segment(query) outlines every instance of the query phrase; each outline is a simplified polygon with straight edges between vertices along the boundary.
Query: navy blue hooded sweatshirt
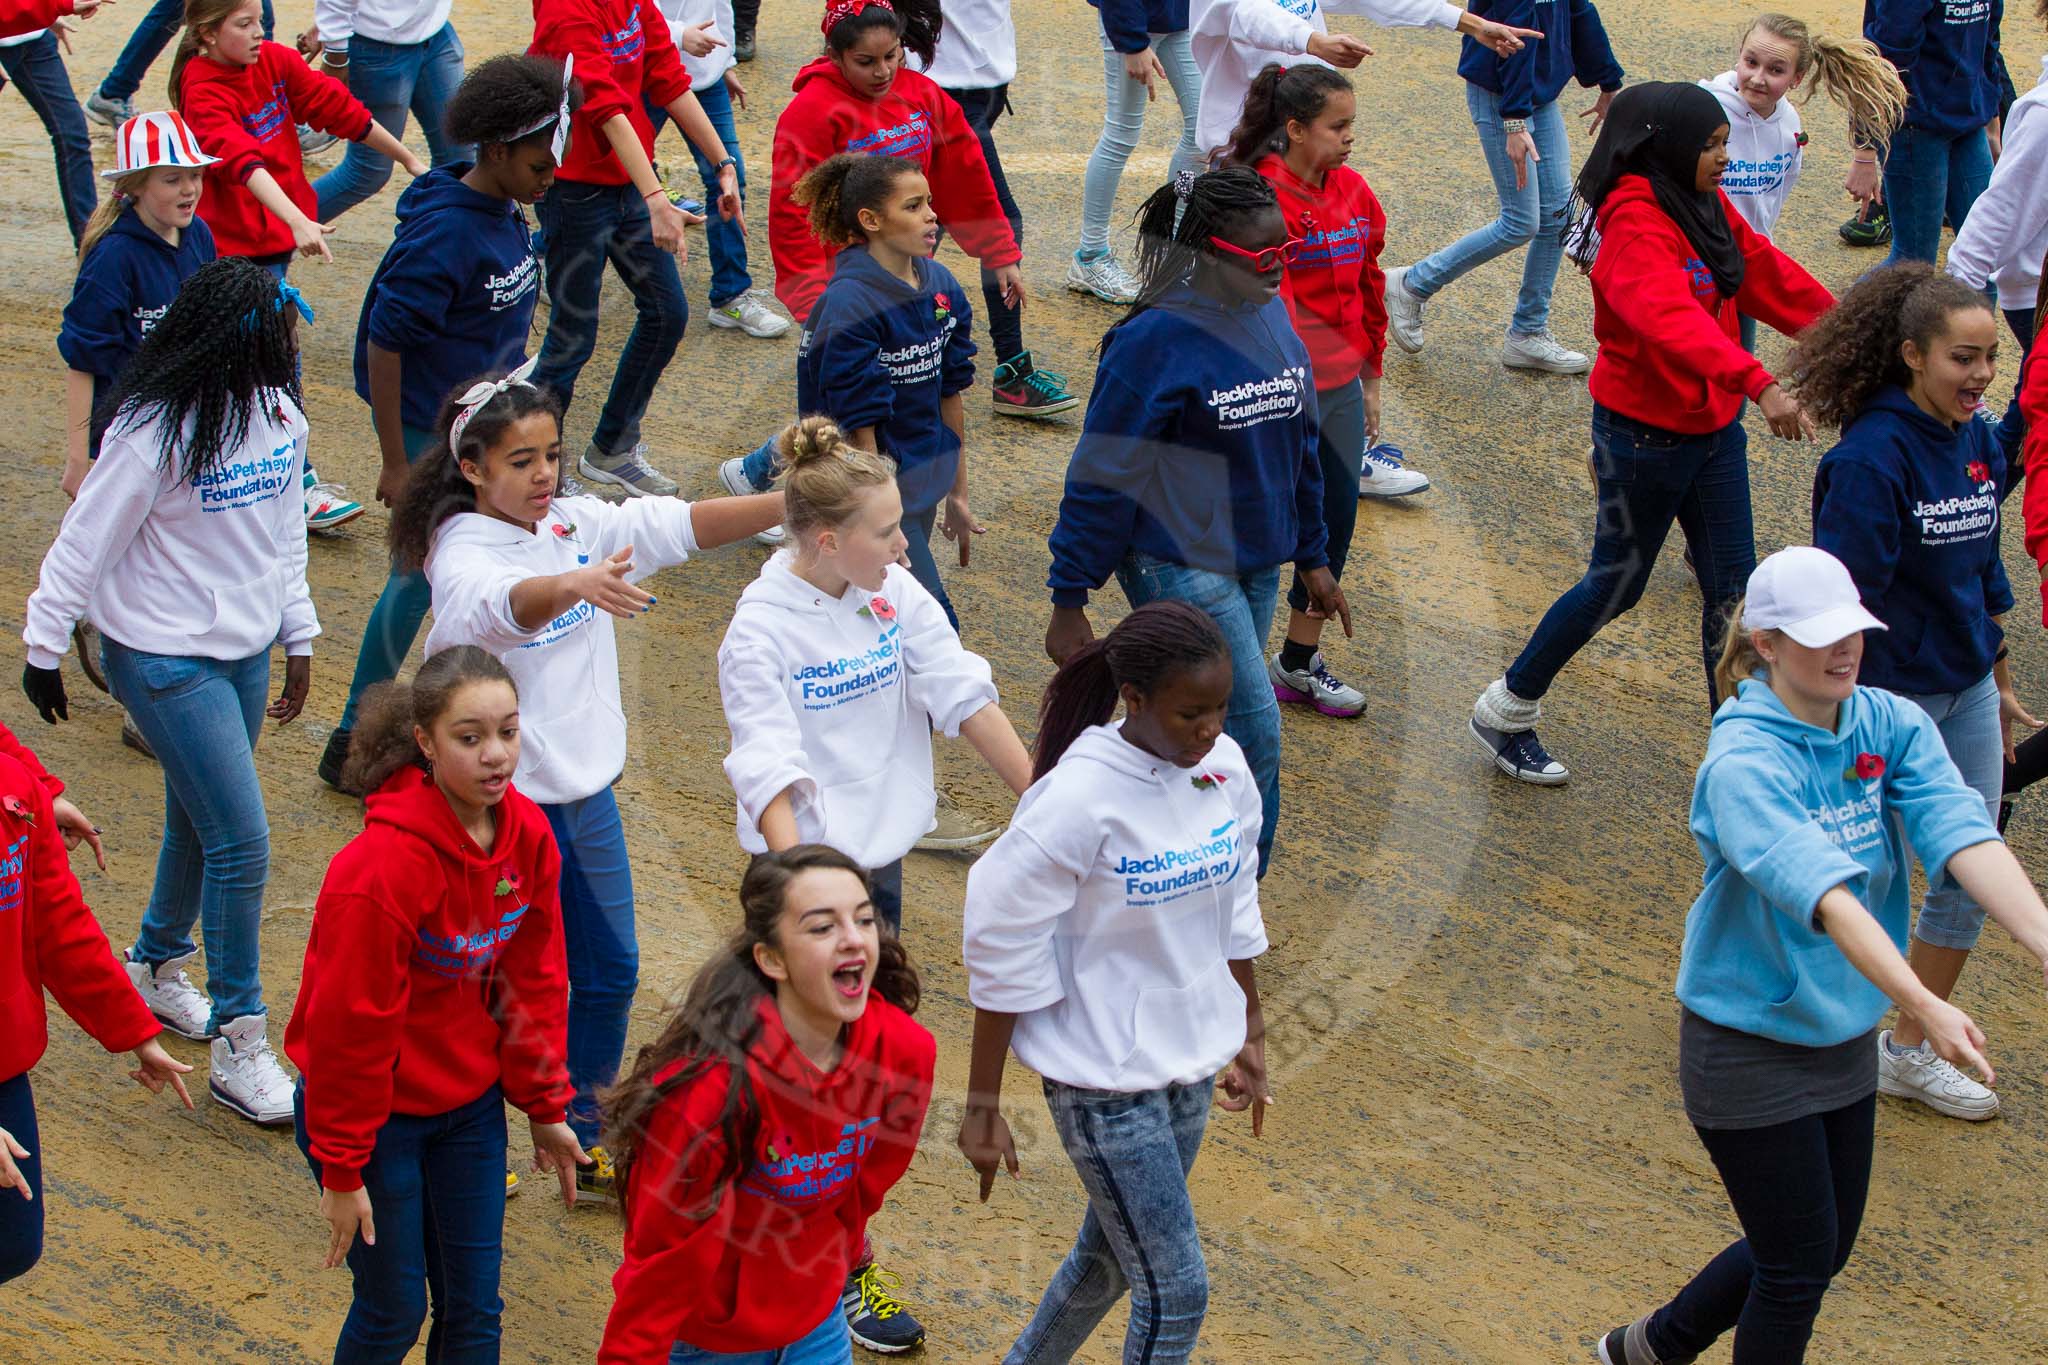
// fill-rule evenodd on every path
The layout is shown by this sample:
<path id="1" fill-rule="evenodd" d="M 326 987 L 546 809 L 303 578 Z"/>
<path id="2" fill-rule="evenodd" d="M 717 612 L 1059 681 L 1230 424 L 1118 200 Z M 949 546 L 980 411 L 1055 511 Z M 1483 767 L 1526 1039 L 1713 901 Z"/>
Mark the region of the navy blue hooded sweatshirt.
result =
<path id="1" fill-rule="evenodd" d="M 1503 59 L 1468 35 L 1462 42 L 1458 74 L 1470 83 L 1501 96 L 1500 116 L 1504 118 L 1528 118 L 1536 108 L 1555 101 L 1574 77 L 1583 86 L 1617 90 L 1625 80 L 1592 0 L 1472 0 L 1469 9 L 1475 15 L 1509 26 L 1540 30 L 1544 37 L 1530 40 L 1519 53 Z"/>
<path id="2" fill-rule="evenodd" d="M 1191 0 L 1088 0 L 1099 11 L 1104 31 L 1115 51 L 1126 54 L 1141 52 L 1150 46 L 1150 34 L 1178 33 L 1189 28 Z"/>
<path id="3" fill-rule="evenodd" d="M 1900 72 L 1909 93 L 1905 125 L 1953 138 L 1986 126 L 1999 111 L 2003 74 L 1998 35 L 2004 0 L 1865 0 L 1863 33 Z"/>
<path id="4" fill-rule="evenodd" d="M 212 232 L 196 215 L 174 248 L 141 221 L 132 203 L 120 214 L 79 266 L 72 296 L 64 311 L 57 346 L 68 368 L 94 376 L 94 410 L 88 447 L 96 459 L 104 429 L 98 407 L 140 346 L 144 335 L 165 313 L 186 279 L 217 256 Z"/>
<path id="5" fill-rule="evenodd" d="M 798 364 L 798 402 L 801 413 L 826 413 L 846 431 L 874 426 L 878 450 L 896 461 L 898 487 L 907 516 L 934 508 L 952 488 L 959 466 L 960 439 L 940 418 L 941 400 L 971 387 L 974 378 L 971 312 L 964 289 L 945 266 L 929 258 L 912 258 L 921 284 L 914 288 L 879 265 L 864 244 L 856 244 L 834 257 L 832 279 L 811 314 L 801 342 Z"/>
<path id="6" fill-rule="evenodd" d="M 1918 695 L 1960 692 L 1988 675 L 2004 634 L 1991 618 L 2010 610 L 2015 600 L 1999 556 L 2000 496 L 2006 466 L 1993 423 L 1974 419 L 1954 428 L 1920 410 L 1901 388 L 1887 387 L 1852 421 L 1818 466 L 1814 494 L 1814 544 L 1838 557 L 1850 571 L 1866 607 L 1890 628 L 1866 633 L 1860 683 Z"/>
<path id="7" fill-rule="evenodd" d="M 1069 465 L 1059 517 L 1050 537 L 1052 602 L 1061 607 L 1081 606 L 1109 577 L 1132 549 L 1168 562 L 1229 575 L 1252 573 L 1291 561 L 1304 571 L 1328 564 L 1317 412 L 1310 358 L 1278 296 L 1259 306 L 1220 301 L 1182 287 L 1107 334 L 1081 437 Z"/>
<path id="8" fill-rule="evenodd" d="M 369 402 L 368 343 L 402 355 L 401 420 L 406 425 L 432 431 L 444 400 L 456 386 L 484 374 L 503 374 L 524 362 L 540 275 L 529 228 L 518 203 L 474 191 L 460 181 L 472 164 L 457 163 L 434 169 L 413 182 L 397 200 L 397 231 L 366 292 L 355 343 L 354 372 L 358 396 Z"/>

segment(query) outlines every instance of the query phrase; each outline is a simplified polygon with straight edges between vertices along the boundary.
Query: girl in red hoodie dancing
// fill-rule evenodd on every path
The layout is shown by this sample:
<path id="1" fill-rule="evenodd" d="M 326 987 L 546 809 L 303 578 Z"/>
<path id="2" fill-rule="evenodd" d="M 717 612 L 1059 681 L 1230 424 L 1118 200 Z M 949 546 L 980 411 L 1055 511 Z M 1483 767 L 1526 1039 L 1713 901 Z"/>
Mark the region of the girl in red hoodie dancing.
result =
<path id="1" fill-rule="evenodd" d="M 285 1050 L 302 1074 L 294 1099 L 297 1140 L 322 1188 L 320 1207 L 332 1231 L 325 1266 L 349 1264 L 355 1296 L 335 1349 L 337 1360 L 399 1362 L 412 1350 L 433 1297 L 427 1359 L 498 1359 L 507 1100 L 530 1116 L 535 1168 L 557 1174 L 566 1204 L 574 1204 L 574 1168 L 587 1159 L 565 1119 L 571 1091 L 565 1057 L 567 983 L 557 891 L 560 862 L 547 821 L 510 783 L 520 750 L 518 697 L 508 671 L 486 651 L 467 645 L 433 655 L 408 685 L 386 684 L 368 694 L 354 734 L 346 772 L 368 795 L 365 829 L 334 857 L 319 894 Z"/>
<path id="2" fill-rule="evenodd" d="M 1289 68 L 1268 64 L 1253 81 L 1225 154 L 1225 163 L 1253 166 L 1272 186 L 1286 225 L 1286 260 L 1281 293 L 1294 326 L 1310 353 L 1319 413 L 1319 447 L 1331 574 L 1341 579 L 1354 531 L 1359 496 L 1398 497 L 1429 488 L 1428 477 L 1402 466 L 1399 450 L 1381 444 L 1381 371 L 1388 329 L 1380 255 L 1386 238 L 1387 216 L 1366 180 L 1348 165 L 1357 106 L 1350 81 L 1333 69 L 1314 62 Z M 1287 630 L 1281 650 L 1268 664 L 1275 694 L 1282 703 L 1310 704 L 1326 716 L 1353 717 L 1364 714 L 1367 697 L 1329 670 L 1318 647 L 1325 618 L 1309 615 L 1307 591 L 1297 579 L 1290 588 Z"/>
<path id="3" fill-rule="evenodd" d="M 612 1094 L 605 1125 L 625 1194 L 625 1259 L 613 1282 L 616 1296 L 599 1354 L 600 1365 L 688 1365 L 773 1359 L 783 1365 L 844 1365 L 853 1358 L 841 1298 L 849 1270 L 862 1255 L 866 1223 L 910 1164 L 929 1102 L 935 1062 L 935 1040 L 910 1017 L 919 1002 L 919 978 L 895 935 L 880 926 L 864 872 L 854 860 L 824 845 L 809 844 L 755 857 L 740 887 L 743 926 L 697 975 L 680 1009 Z"/>
<path id="4" fill-rule="evenodd" d="M 139 1068 L 129 1075 L 154 1092 L 172 1085 L 188 1109 L 193 1106 L 182 1078 L 191 1068 L 170 1058 L 156 1038 L 162 1029 L 134 988 L 84 899 L 64 849 L 75 829 L 98 849 L 97 832 L 61 794 L 64 787 L 0 724 L 0 1285 L 25 1274 L 40 1259 L 43 1233 L 41 1147 L 28 1072 L 42 1056 L 48 1037 L 44 989 L 109 1052 L 132 1050 Z"/>
<path id="5" fill-rule="evenodd" d="M 939 0 L 829 0 L 822 23 L 827 51 L 797 72 L 793 98 L 777 121 L 773 144 L 769 233 L 778 297 L 802 326 L 831 278 L 834 249 L 811 233 L 805 210 L 793 197 L 796 184 L 827 159 L 841 153 L 893 155 L 914 161 L 929 182 L 945 228 L 985 269 L 985 292 L 994 291 L 1007 310 L 1022 310 L 1026 296 L 1019 265 L 1022 250 L 1001 203 L 977 134 L 956 102 L 926 75 L 903 65 L 906 48 L 930 66 L 942 23 Z M 1060 375 L 1038 369 L 1028 348 L 1004 354 L 998 345 L 992 399 L 998 415 L 1045 418 L 1079 405 Z M 761 483 L 745 489 L 728 484 L 729 492 L 764 491 Z"/>
<path id="6" fill-rule="evenodd" d="M 1717 702 L 1712 676 L 1727 607 L 1742 594 L 1755 561 L 1742 400 L 1755 400 L 1775 435 L 1789 440 L 1810 437 L 1813 422 L 1737 338 L 1739 313 L 1794 336 L 1834 304 L 1829 292 L 1739 215 L 1717 184 L 1727 161 L 1728 118 L 1713 94 L 1691 83 L 1645 83 L 1619 94 L 1576 187 L 1584 206 L 1567 246 L 1583 262 L 1589 255 L 1599 355 L 1589 380 L 1599 509 L 1590 564 L 1580 581 L 1554 602 L 1507 674 L 1489 685 L 1476 702 L 1470 727 L 1501 770 L 1526 783 L 1554 786 L 1568 781 L 1569 770 L 1550 756 L 1535 735 L 1541 700 L 1555 676 L 1604 625 L 1637 604 L 1673 522 L 1682 528 L 1703 596 L 1701 635 L 1710 706 Z"/>

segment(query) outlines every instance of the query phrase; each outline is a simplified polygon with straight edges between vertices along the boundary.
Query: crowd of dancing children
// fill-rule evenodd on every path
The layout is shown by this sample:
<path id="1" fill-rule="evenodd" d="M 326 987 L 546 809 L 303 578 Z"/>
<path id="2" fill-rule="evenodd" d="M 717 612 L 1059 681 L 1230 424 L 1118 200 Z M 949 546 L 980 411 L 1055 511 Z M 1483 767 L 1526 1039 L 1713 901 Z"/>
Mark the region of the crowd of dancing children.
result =
<path id="1" fill-rule="evenodd" d="M 1541 786 L 1569 779 L 1536 735 L 1542 696 L 1594 633 L 1636 604 L 1674 524 L 1698 582 L 1711 735 L 1692 799 L 1705 883 L 1686 923 L 1679 974 L 1681 1094 L 1743 1234 L 1663 1307 L 1594 1341 L 1607 1365 L 1685 1362 L 1729 1331 L 1741 1365 L 1798 1360 L 1862 1221 L 1880 1090 L 1968 1120 L 1998 1112 L 1984 1034 L 1952 1000 L 1986 914 L 2048 962 L 2048 912 L 1998 835 L 2012 791 L 2048 769 L 2008 664 L 2003 498 L 2048 452 L 2048 372 L 2030 365 L 2002 425 L 1985 410 L 2004 322 L 2026 352 L 2048 255 L 2048 133 L 2036 91 L 2000 110 L 1996 21 L 1897 0 L 1872 3 L 1865 42 L 1760 15 L 1713 80 L 1629 85 L 1590 0 L 1352 0 L 1334 10 L 1465 34 L 1457 69 L 1500 202 L 1496 221 L 1402 269 L 1382 270 L 1389 215 L 1351 160 L 1362 42 L 1329 32 L 1319 4 L 1098 0 L 1106 101 L 1067 285 L 1126 308 L 1105 334 L 1050 540 L 1049 682 L 1027 747 L 941 580 L 934 529 L 972 565 L 965 397 L 976 384 L 975 308 L 935 251 L 947 232 L 978 262 L 995 412 L 1049 418 L 1082 402 L 1025 345 L 1021 216 L 992 138 L 1018 68 L 1008 0 L 832 0 L 774 134 L 767 230 L 783 318 L 752 287 L 735 121 L 754 18 L 702 0 L 539 0 L 532 48 L 469 69 L 443 4 L 323 4 L 295 53 L 257 0 L 187 0 L 163 112 L 129 107 L 174 6 L 156 5 L 86 110 L 116 127 L 111 197 L 80 214 L 76 161 L 58 160 L 80 261 L 64 324 L 67 511 L 26 609 L 24 691 L 45 722 L 69 719 L 62 657 L 73 648 L 165 776 L 155 885 L 132 945 L 112 951 L 66 860 L 100 833 L 26 747 L 0 732 L 0 1282 L 41 1254 L 43 1166 L 29 1075 L 46 1042 L 43 988 L 149 1089 L 192 1099 L 160 1032 L 208 1043 L 211 1097 L 254 1123 L 293 1127 L 353 1292 L 335 1357 L 366 1361 L 498 1358 L 509 1102 L 565 1202 L 620 1205 L 625 1247 L 599 1360 L 821 1364 L 922 1343 L 871 1224 L 919 1144 L 937 1060 L 905 934 L 909 851 L 989 843 L 968 879 L 962 944 L 973 1014 L 958 1144 L 987 1200 L 1020 1163 L 1000 1095 L 1007 1056 L 1035 1071 L 1088 1212 L 1006 1361 L 1069 1360 L 1126 1294 L 1125 1360 L 1187 1360 L 1200 1336 L 1210 1285 L 1187 1183 L 1213 1103 L 1262 1127 L 1272 1096 L 1255 962 L 1268 946 L 1258 892 L 1281 826 L 1281 705 L 1354 718 L 1368 702 L 1323 648 L 1330 620 L 1353 632 L 1343 586 L 1362 498 L 1427 489 L 1383 436 L 1386 345 L 1421 351 L 1423 302 L 1488 258 L 1527 248 L 1503 363 L 1589 378 L 1598 520 L 1589 567 L 1475 704 L 1469 727 L 1502 773 Z M 259 937 L 270 841 L 254 746 L 307 707 L 316 635 L 306 537 L 364 513 L 310 468 L 299 348 L 315 309 L 287 276 L 396 165 L 413 177 L 355 323 L 354 378 L 379 453 L 391 557 L 318 776 L 365 801 L 363 830 L 333 857 L 317 900 L 280 1063 L 269 1037 Z M 736 603 L 716 662 L 743 875 L 737 924 L 651 1042 L 626 1055 L 639 969 L 632 862 L 613 789 L 628 752 L 616 630 L 659 613 L 650 575 L 749 538 L 777 548 Z M 690 224 L 707 227 L 713 324 L 771 340 L 797 324 L 795 422 L 716 471 L 727 496 L 688 502 L 650 459 L 642 422 L 689 318 L 677 263 Z M 1893 259 L 1836 298 L 1770 240 L 1806 156 L 1794 93 L 1810 86 L 1840 102 L 1855 133 L 1844 188 L 1889 212 Z M 1811 545 L 1755 556 L 1744 404 L 1782 439 L 1840 432 L 1814 474 Z M 1172 178 L 1143 201 L 1133 271 L 1107 245 L 1117 181 L 1160 82 L 1183 118 Z M 629 288 L 636 317 L 571 475 L 564 421 L 594 346 L 606 262 Z M 966 740 L 1019 800 L 1001 837 L 951 809 L 933 779 L 932 731 Z M 1550 334 L 1549 296 L 1567 257 L 1590 279 L 1597 359 Z M 90 17 L 98 0 L 9 0 L 0 38 Z M 705 199 L 662 185 L 653 150 L 668 120 L 692 149 Z M 1560 99 L 1571 80 L 1598 90 L 1576 179 Z M 2023 499 L 2029 553 L 2048 560 L 2048 491 Z M 1086 606 L 1114 578 L 1130 611 L 1098 637 Z M 1755 358 L 1757 322 L 1797 339 L 1781 372 Z M 340 168 L 309 182 L 302 148 L 348 138 Z M 399 141 L 410 112 L 426 126 L 433 170 Z M 1943 216 L 1960 231 L 1945 274 L 1929 263 Z M 1289 610 L 1278 652 L 1266 649 L 1284 577 Z M 422 665 L 397 681 L 430 613 Z M 1908 856 L 1929 884 L 1912 914 Z"/>

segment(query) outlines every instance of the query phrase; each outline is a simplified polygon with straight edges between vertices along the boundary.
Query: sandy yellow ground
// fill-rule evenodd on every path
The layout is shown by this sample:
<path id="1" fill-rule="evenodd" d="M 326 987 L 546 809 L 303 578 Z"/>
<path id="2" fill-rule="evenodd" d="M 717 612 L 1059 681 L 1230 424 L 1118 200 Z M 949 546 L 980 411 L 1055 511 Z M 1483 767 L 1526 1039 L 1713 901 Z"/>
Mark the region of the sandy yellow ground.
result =
<path id="1" fill-rule="evenodd" d="M 1543 606 L 1581 570 L 1592 521 L 1584 468 L 1589 402 L 1580 383 L 1503 372 L 1493 357 L 1520 265 L 1488 266 L 1432 304 L 1428 352 L 1387 367 L 1388 431 L 1436 486 L 1409 505 L 1364 507 L 1348 586 L 1360 630 L 1331 657 L 1373 697 L 1363 721 L 1287 718 L 1284 829 L 1264 903 L 1274 946 L 1263 964 L 1280 1101 L 1260 1142 L 1239 1118 L 1218 1116 L 1194 1182 L 1214 1286 L 1205 1360 L 1528 1362 L 1585 1358 L 1592 1335 L 1658 1300 L 1733 1235 L 1723 1193 L 1677 1102 L 1672 971 L 1700 864 L 1684 816 L 1704 732 L 1693 587 L 1674 560 L 1660 568 L 1642 605 L 1568 668 L 1547 708 L 1546 738 L 1578 775 L 1566 790 L 1534 791 L 1495 775 L 1464 730 L 1471 696 L 1510 659 Z M 208 1103 L 189 1116 L 139 1092 L 78 1032 L 62 1022 L 36 1078 L 47 1164 L 48 1250 L 39 1270 L 0 1293 L 0 1361 L 325 1360 L 349 1295 L 344 1275 L 316 1270 L 324 1239 L 312 1183 L 287 1133 L 255 1129 Z M 1976 1128 L 1885 1101 L 1866 1235 L 1824 1312 L 1816 1360 L 1911 1362 L 2029 1359 L 2048 1335 L 2048 1224 L 2035 1188 L 2048 1146 L 2041 977 L 1994 928 L 1959 997 L 1991 1034 L 2007 1116 Z M 922 1154 L 875 1230 L 931 1335 L 931 1359 L 993 1361 L 1027 1317 L 1080 1217 L 1081 1199 L 1028 1074 L 1009 1080 L 1025 1175 L 983 1208 L 953 1146 L 969 1018 L 957 948 L 964 861 L 918 854 L 908 863 L 909 941 L 926 972 L 925 1021 L 941 1039 L 939 1089 Z M 665 575 L 656 614 L 619 632 L 634 747 L 621 792 L 637 866 L 644 981 L 633 1029 L 643 1039 L 729 919 L 738 872 L 712 658 L 732 602 L 761 559 L 746 548 Z M 52 341 L 72 273 L 39 124 L 10 96 L 0 131 L 1 382 L 11 399 L 0 498 L 13 548 L 0 570 L 0 619 L 10 636 L 58 517 L 63 384 Z M 1022 68 L 1001 140 L 1027 219 L 1028 332 L 1042 362 L 1088 387 L 1091 349 L 1113 311 L 1060 289 L 1102 98 L 1094 16 L 1080 0 L 1019 0 Z M 357 808 L 313 779 L 383 567 L 381 513 L 311 550 L 323 635 L 306 718 L 266 737 L 260 758 L 275 839 L 263 938 L 274 1036 L 288 1016 L 313 899 L 328 857 L 358 826 Z M 1445 34 L 1369 31 L 1357 161 L 1393 214 L 1389 263 L 1402 263 L 1492 216 L 1492 200 Z M 947 572 L 971 645 L 991 657 L 1011 715 L 1027 726 L 1044 680 L 1044 544 L 1076 422 L 1039 427 L 998 420 L 970 402 L 975 507 L 990 527 L 969 570 Z M 116 945 L 131 939 L 151 881 L 161 805 L 158 771 L 117 744 L 118 711 L 74 675 L 72 723 L 45 729 L 7 684 L 0 715 L 33 743 L 108 832 L 114 866 L 82 878 Z M 506 1219 L 506 1360 L 588 1361 L 605 1315 L 620 1233 L 603 1214 L 565 1213 L 533 1182 Z M 787 415 L 793 348 L 699 326 L 668 373 L 647 424 L 655 456 L 693 495 L 713 492 L 716 461 L 750 446 Z M 321 317 L 304 335 L 317 466 L 367 498 L 377 454 L 347 372 L 358 300 L 390 233 L 391 190 L 341 221 L 334 266 L 294 269 Z M 1607 0 L 1606 19 L 1630 77 L 1703 78 L 1727 67 L 1744 4 Z M 1809 174 L 1787 210 L 1782 242 L 1838 289 L 1875 259 L 1838 245 L 1843 121 L 1816 105 Z M 741 141 L 760 181 L 789 74 L 816 50 L 815 4 L 768 0 Z M 1814 451 L 1770 440 L 1752 432 L 1759 548 L 1803 538 Z M 527 8 L 505 0 L 456 10 L 471 59 L 524 44 Z M 86 26 L 71 65 L 88 92 L 144 6 L 131 0 Z M 1174 108 L 1159 104 L 1119 204 L 1126 216 L 1164 168 Z M 2013 643 L 2025 694 L 2048 704 L 2048 668 L 2024 585 Z M 1557 331 L 1590 344 L 1589 291 L 1569 271 L 1557 287 Z M 948 751 L 940 764 L 970 805 L 1000 811 L 999 785 Z M 2023 84 L 2041 45 L 2023 6 L 2009 5 L 2005 39 Z M 570 437 L 579 447 L 609 362 L 588 369 Z M 2043 856 L 2041 817 L 2023 806 L 2013 839 L 2024 859 Z M 615 355 L 628 308 L 612 294 L 599 357 Z M 1801 7 L 1843 31 L 1859 7 L 1828 0 Z M 686 278 L 700 309 L 709 268 L 695 233 Z M 752 206 L 758 277 L 766 281 L 765 196 Z M 1117 1360 L 1120 1313 L 1085 1358 Z M 204 1069 L 204 1049 L 174 1041 L 173 1051 Z"/>

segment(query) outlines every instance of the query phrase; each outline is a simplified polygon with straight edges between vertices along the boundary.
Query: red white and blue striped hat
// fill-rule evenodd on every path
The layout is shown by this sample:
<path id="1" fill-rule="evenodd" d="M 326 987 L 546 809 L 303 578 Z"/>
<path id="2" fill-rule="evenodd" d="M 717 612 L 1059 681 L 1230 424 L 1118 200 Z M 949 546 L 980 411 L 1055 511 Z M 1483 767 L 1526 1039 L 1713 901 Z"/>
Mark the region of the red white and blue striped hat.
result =
<path id="1" fill-rule="evenodd" d="M 164 111 L 140 114 L 122 123 L 116 134 L 116 166 L 100 174 L 102 178 L 111 179 L 158 167 L 198 168 L 213 164 L 220 159 L 205 153 L 182 117 L 177 112 Z"/>

